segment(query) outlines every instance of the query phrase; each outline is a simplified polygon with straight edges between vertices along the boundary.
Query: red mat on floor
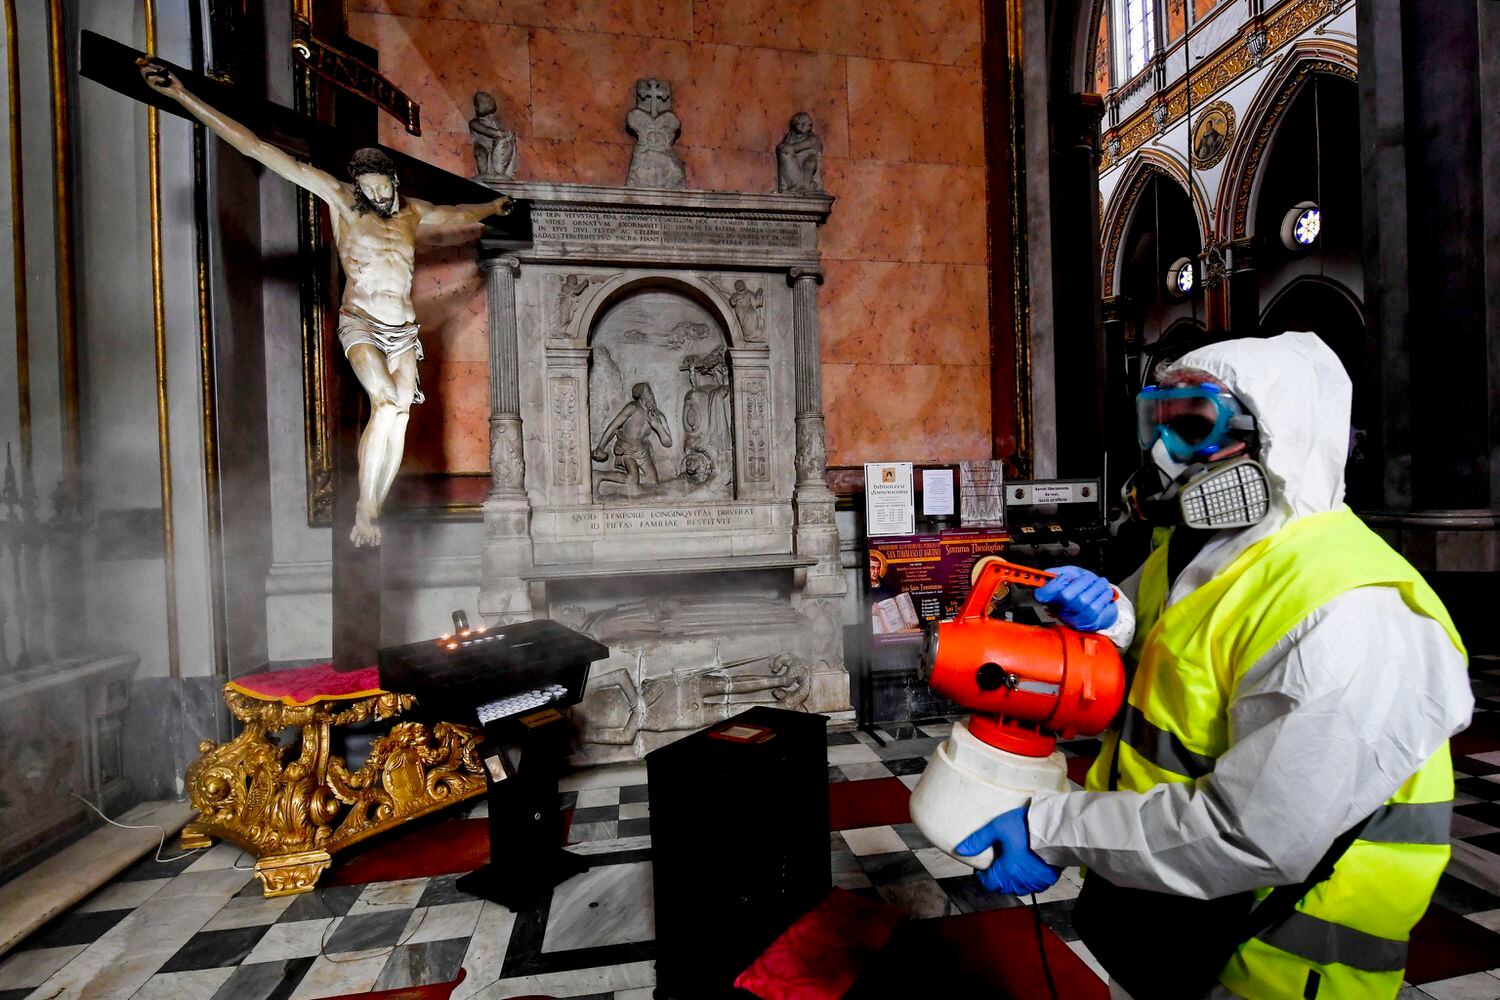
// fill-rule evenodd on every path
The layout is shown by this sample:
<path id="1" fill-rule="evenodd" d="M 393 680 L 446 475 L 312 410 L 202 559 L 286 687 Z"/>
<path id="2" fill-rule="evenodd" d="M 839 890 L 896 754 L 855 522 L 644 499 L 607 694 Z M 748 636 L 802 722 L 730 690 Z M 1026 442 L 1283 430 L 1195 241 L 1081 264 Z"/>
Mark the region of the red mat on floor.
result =
<path id="1" fill-rule="evenodd" d="M 1010 908 L 912 922 L 901 928 L 886 949 L 872 962 L 847 996 L 849 1000 L 874 1000 L 896 996 L 923 996 L 971 995 L 1002 1000 L 1034 1000 L 1051 996 L 1040 954 L 1035 921 L 1031 907 Z M 1065 1000 L 1108 1000 L 1108 988 L 1069 946 L 1045 925 L 1041 936 L 1056 996 Z"/>
<path id="2" fill-rule="evenodd" d="M 1475 716 L 1473 722 L 1467 729 L 1451 738 L 1450 745 L 1452 754 L 1456 757 L 1485 753 L 1500 750 L 1500 713 L 1480 713 Z"/>
<path id="3" fill-rule="evenodd" d="M 468 872 L 478 869 L 489 861 L 488 819 L 456 819 L 418 825 L 413 829 L 382 838 L 367 849 L 340 862 L 319 883 L 324 886 L 350 885 L 381 881 L 391 881 Z M 563 811 L 563 826 L 565 839 L 570 826 L 573 809 Z"/>
<path id="4" fill-rule="evenodd" d="M 1082 787 L 1087 774 L 1097 756 L 1091 755 L 1083 756 L 1067 757 L 1066 762 L 1067 772 L 1070 779 Z"/>
<path id="5" fill-rule="evenodd" d="M 487 819 L 454 819 L 435 823 L 424 823 L 381 839 L 359 853 L 338 862 L 319 884 L 326 886 L 352 885 L 469 872 L 482 866 L 489 861 L 488 824 Z M 909 823 L 909 790 L 896 777 L 829 784 L 831 830 Z M 564 812 L 564 830 L 570 827 L 572 809 Z"/>
<path id="6" fill-rule="evenodd" d="M 908 806 L 910 791 L 898 778 L 886 778 L 829 783 L 830 828 L 835 831 L 873 826 L 901 824 L 911 822 Z"/>
<path id="7" fill-rule="evenodd" d="M 1500 935 L 1483 926 L 1437 904 L 1432 904 L 1413 930 L 1410 939 L 1406 980 L 1417 986 L 1424 984 L 1491 969 L 1500 961 Z"/>
<path id="8" fill-rule="evenodd" d="M 363 1000 L 418 1000 L 448 1000 L 456 988 L 466 977 L 466 971 L 461 968 L 454 980 L 448 982 L 423 986 L 409 987 L 329 997 L 323 1000 L 353 1000 L 357 997 Z M 517 1000 L 552 1000 L 544 997 L 532 997 L 530 998 L 517 998 Z"/>

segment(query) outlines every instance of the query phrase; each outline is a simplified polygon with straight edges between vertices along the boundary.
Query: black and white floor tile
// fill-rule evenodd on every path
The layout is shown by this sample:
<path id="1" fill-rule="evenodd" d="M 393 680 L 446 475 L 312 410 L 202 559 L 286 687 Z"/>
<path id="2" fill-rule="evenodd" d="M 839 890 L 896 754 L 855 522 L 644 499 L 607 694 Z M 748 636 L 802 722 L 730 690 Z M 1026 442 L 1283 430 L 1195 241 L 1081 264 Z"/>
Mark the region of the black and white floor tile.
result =
<path id="1" fill-rule="evenodd" d="M 0 1000 L 64 1000 L 73 996 L 149 1000 L 305 1000 L 450 981 L 467 971 L 453 997 L 512 997 L 533 994 L 615 1000 L 648 1000 L 654 980 L 650 840 L 644 766 L 587 771 L 566 781 L 563 804 L 574 808 L 571 838 L 595 867 L 557 888 L 547 906 L 522 916 L 457 890 L 457 875 L 324 888 L 299 896 L 265 900 L 242 852 L 223 845 L 163 863 L 146 858 L 0 961 Z M 985 893 L 964 867 L 930 846 L 912 825 L 902 824 L 837 831 L 829 837 L 835 884 L 897 905 L 917 919 L 1029 904 L 1029 900 Z M 1499 746 L 1455 758 L 1459 791 L 1454 824 L 1454 858 L 1433 902 L 1489 930 L 1500 931 L 1500 750 Z M 829 782 L 895 778 L 912 787 L 932 750 L 952 729 L 945 720 L 829 734 Z M 1500 959 L 1495 969 L 1404 989 L 1403 1000 L 1500 1000 Z M 1072 929 L 1069 914 L 1081 882 L 1071 869 L 1035 902 L 1048 925 L 1092 964 Z M 1475 662 L 1476 730 L 1500 734 L 1500 661 Z M 1098 742 L 1078 741 L 1062 746 L 1067 754 L 1092 755 Z"/>

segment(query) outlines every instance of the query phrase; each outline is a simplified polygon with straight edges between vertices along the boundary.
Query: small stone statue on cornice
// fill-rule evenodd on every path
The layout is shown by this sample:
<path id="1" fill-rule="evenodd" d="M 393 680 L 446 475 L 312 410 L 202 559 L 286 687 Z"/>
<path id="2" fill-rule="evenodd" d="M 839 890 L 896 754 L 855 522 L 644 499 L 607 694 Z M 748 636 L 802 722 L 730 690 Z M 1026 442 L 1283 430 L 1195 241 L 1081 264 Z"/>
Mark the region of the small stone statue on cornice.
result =
<path id="1" fill-rule="evenodd" d="M 497 104 L 492 94 L 479 90 L 472 96 L 475 115 L 469 122 L 475 160 L 476 178 L 480 183 L 513 180 L 516 168 L 517 143 L 515 133 L 502 127 L 497 116 Z"/>
<path id="2" fill-rule="evenodd" d="M 627 113 L 626 128 L 637 140 L 627 175 L 626 186 L 681 190 L 686 188 L 685 168 L 673 147 L 681 130 L 681 121 L 672 110 L 672 88 L 667 81 L 651 78 L 635 81 L 636 106 Z"/>
<path id="3" fill-rule="evenodd" d="M 824 142 L 814 133 L 811 115 L 804 111 L 794 115 L 790 121 L 788 131 L 776 148 L 778 165 L 777 192 L 802 195 L 824 193 L 821 169 Z"/>

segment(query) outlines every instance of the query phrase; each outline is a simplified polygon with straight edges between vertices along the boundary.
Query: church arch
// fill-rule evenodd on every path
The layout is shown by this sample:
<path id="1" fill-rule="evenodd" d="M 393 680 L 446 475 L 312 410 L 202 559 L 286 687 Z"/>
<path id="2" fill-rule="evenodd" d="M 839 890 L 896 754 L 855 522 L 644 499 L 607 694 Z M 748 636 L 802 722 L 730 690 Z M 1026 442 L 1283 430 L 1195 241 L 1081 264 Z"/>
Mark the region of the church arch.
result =
<path id="1" fill-rule="evenodd" d="M 1259 194 L 1267 152 L 1274 144 L 1286 114 L 1313 76 L 1319 74 L 1350 81 L 1357 79 L 1357 60 L 1354 48 L 1342 42 L 1317 39 L 1297 42 L 1268 77 L 1242 116 L 1242 124 L 1226 162 L 1214 214 L 1216 231 L 1237 239 L 1256 234 L 1253 208 Z"/>
<path id="2" fill-rule="evenodd" d="M 1196 180 L 1190 188 L 1185 164 L 1176 158 L 1157 150 L 1144 150 L 1137 153 L 1125 171 L 1106 210 L 1101 228 L 1102 238 L 1103 287 L 1105 296 L 1122 294 L 1120 277 L 1124 236 L 1131 225 L 1153 178 L 1159 178 L 1178 187 L 1186 200 L 1190 198 L 1194 226 L 1197 232 L 1200 250 L 1209 237 L 1206 223 L 1208 216 L 1207 199 Z"/>

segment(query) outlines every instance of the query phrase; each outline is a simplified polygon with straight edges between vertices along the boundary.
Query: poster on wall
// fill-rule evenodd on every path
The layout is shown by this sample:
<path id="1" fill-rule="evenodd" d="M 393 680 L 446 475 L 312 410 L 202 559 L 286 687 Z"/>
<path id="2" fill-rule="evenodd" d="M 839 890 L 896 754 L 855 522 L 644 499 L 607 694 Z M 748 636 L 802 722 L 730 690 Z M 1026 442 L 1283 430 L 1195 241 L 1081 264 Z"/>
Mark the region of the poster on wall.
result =
<path id="1" fill-rule="evenodd" d="M 913 467 L 911 462 L 865 463 L 866 536 L 912 535 L 915 531 Z"/>
<path id="2" fill-rule="evenodd" d="M 912 534 L 871 539 L 867 556 L 871 594 L 871 625 L 875 643 L 884 644 L 921 641 L 924 624 L 953 618 L 971 592 L 970 576 L 974 563 L 985 555 L 1002 554 L 1010 538 L 1002 529 L 957 529 L 931 534 Z"/>
<path id="3" fill-rule="evenodd" d="M 967 527 L 999 527 L 1004 525 L 1003 461 L 968 461 L 960 463 L 960 522 Z"/>

